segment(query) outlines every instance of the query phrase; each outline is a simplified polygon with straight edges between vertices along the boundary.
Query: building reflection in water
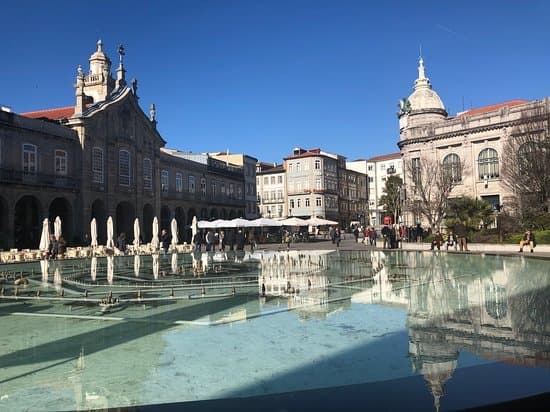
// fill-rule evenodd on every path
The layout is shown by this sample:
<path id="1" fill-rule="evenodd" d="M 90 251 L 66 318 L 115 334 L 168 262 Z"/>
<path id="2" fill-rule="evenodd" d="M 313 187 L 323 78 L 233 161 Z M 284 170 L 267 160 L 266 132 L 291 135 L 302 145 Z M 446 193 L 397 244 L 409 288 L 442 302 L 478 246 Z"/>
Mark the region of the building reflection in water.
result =
<path id="1" fill-rule="evenodd" d="M 349 302 L 400 306 L 408 311 L 409 353 L 413 371 L 422 375 L 434 398 L 434 408 L 439 411 L 446 381 L 452 378 L 460 352 L 469 352 L 482 358 L 520 365 L 549 367 L 550 363 L 550 277 L 548 262 L 495 256 L 438 254 L 417 252 L 393 252 L 373 251 L 341 253 L 326 251 L 309 252 L 292 251 L 265 256 L 260 263 L 259 295 L 288 297 L 288 308 L 294 309 L 299 316 L 325 316 L 331 312 L 345 307 Z"/>

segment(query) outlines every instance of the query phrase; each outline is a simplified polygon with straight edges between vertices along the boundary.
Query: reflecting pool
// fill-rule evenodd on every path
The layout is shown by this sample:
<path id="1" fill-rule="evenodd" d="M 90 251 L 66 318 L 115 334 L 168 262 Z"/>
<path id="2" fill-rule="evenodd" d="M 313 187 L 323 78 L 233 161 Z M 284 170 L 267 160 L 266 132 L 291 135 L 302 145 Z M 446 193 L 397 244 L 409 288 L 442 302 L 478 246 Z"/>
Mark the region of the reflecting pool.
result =
<path id="1" fill-rule="evenodd" d="M 412 401 L 417 409 L 449 410 L 473 407 L 550 392 L 550 271 L 548 261 L 517 257 L 369 250 L 361 251 L 300 251 L 240 253 L 228 252 L 96 258 L 82 260 L 48 261 L 0 266 L 1 297 L 0 302 L 0 410 L 79 410 L 277 395 L 280 401 L 288 394 L 314 394 L 318 398 L 348 397 L 348 401 L 396 410 L 409 410 Z"/>

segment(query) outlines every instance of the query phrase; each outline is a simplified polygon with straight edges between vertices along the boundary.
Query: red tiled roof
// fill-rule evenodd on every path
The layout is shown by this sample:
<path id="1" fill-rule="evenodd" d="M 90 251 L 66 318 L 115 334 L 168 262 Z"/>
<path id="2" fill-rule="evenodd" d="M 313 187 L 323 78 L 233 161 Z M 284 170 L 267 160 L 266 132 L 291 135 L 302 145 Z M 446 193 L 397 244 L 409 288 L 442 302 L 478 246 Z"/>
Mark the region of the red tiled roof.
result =
<path id="1" fill-rule="evenodd" d="M 395 153 L 376 156 L 366 160 L 369 162 L 377 162 L 381 161 L 392 160 L 401 158 L 401 154 L 402 153 L 399 152 Z"/>
<path id="2" fill-rule="evenodd" d="M 529 102 L 521 99 L 516 99 L 518 100 L 514 100 L 506 102 L 493 105 L 476 108 L 459 113 L 457 116 L 461 116 L 466 114 L 469 115 L 473 115 L 491 112 L 499 109 L 503 107 L 511 107 L 521 105 Z"/>
<path id="3" fill-rule="evenodd" d="M 74 105 L 69 107 L 66 107 L 50 109 L 43 110 L 23 113 L 19 113 L 23 116 L 37 119 L 42 118 L 46 118 L 52 120 L 57 120 L 71 117 L 74 113 L 75 109 Z"/>
<path id="4" fill-rule="evenodd" d="M 288 156 L 284 158 L 285 160 L 288 159 L 306 157 L 315 155 L 319 155 L 321 153 L 321 149 L 320 148 L 316 148 L 316 149 L 305 150 L 301 153 L 297 154 L 293 154 Z"/>

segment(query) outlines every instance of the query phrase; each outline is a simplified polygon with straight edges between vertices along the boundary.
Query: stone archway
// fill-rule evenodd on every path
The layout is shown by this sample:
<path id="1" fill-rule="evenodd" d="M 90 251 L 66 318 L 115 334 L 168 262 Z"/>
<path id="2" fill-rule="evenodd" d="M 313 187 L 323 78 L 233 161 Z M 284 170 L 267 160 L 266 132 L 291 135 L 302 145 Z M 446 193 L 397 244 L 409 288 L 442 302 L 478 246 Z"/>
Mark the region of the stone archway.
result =
<path id="1" fill-rule="evenodd" d="M 92 204 L 91 213 L 91 219 L 96 218 L 97 236 L 98 244 L 106 244 L 106 234 L 107 218 L 107 214 L 104 202 L 100 199 L 96 199 Z M 89 228 L 85 231 L 87 232 L 90 230 Z"/>
<path id="2" fill-rule="evenodd" d="M 9 246 L 9 236 L 8 219 L 8 215 L 9 211 L 7 202 L 4 198 L 0 196 L 0 249 L 8 250 Z"/>
<path id="3" fill-rule="evenodd" d="M 178 234 L 179 239 L 178 239 L 180 243 L 185 242 L 190 242 L 187 238 L 186 222 L 184 209 L 181 207 L 176 207 L 175 211 L 174 216 L 177 222 Z"/>
<path id="4" fill-rule="evenodd" d="M 152 205 L 146 203 L 143 208 L 143 219 L 141 224 L 142 232 L 143 232 L 142 237 L 142 243 L 149 243 L 152 238 L 152 225 L 154 217 L 154 211 Z"/>
<path id="5" fill-rule="evenodd" d="M 43 216 L 42 207 L 38 199 L 33 196 L 28 195 L 23 197 L 15 204 L 14 235 L 14 244 L 17 249 L 37 249 L 39 246 L 42 227 L 40 216 Z"/>
<path id="6" fill-rule="evenodd" d="M 161 214 L 159 224 L 160 225 L 159 230 L 159 234 L 163 228 L 164 229 L 167 230 L 168 233 L 170 233 L 170 226 L 172 215 L 171 217 L 171 212 L 169 207 L 165 205 L 161 207 Z"/>
<path id="7" fill-rule="evenodd" d="M 73 212 L 72 207 L 68 200 L 64 198 L 55 198 L 50 204 L 49 208 L 48 217 L 50 222 L 54 222 L 57 216 L 59 216 L 61 220 L 62 224 L 62 235 L 66 242 L 73 242 L 73 233 L 74 228 L 73 217 Z"/>
<path id="8" fill-rule="evenodd" d="M 133 225 L 136 215 L 134 206 L 132 203 L 125 201 L 118 203 L 116 210 L 115 227 L 115 240 L 121 233 L 125 233 L 127 240 L 133 240 Z"/>
<path id="9" fill-rule="evenodd" d="M 210 219 L 213 220 L 217 219 L 218 217 L 218 210 L 214 208 L 214 209 L 211 210 L 210 215 Z"/>

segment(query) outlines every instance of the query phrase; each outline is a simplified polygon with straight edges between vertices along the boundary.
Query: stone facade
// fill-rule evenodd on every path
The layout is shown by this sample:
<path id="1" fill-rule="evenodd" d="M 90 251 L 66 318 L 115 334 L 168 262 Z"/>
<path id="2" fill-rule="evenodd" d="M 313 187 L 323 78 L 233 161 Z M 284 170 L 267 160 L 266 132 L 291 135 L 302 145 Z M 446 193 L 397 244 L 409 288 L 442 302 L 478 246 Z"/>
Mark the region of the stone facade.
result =
<path id="1" fill-rule="evenodd" d="M 401 151 L 405 171 L 404 182 L 408 186 L 409 202 L 414 200 L 413 189 L 414 185 L 410 171 L 413 162 L 436 161 L 453 171 L 458 182 L 451 192 L 450 197 L 468 196 L 485 200 L 498 210 L 512 203 L 513 194 L 502 179 L 502 167 L 506 157 L 503 151 L 508 139 L 512 139 L 524 129 L 528 124 L 536 122 L 541 113 L 550 114 L 550 100 L 535 101 L 515 100 L 485 107 L 465 111 L 452 116 L 448 115 L 439 96 L 431 88 L 431 84 L 425 76 L 423 62 L 421 58 L 418 78 L 415 82 L 414 90 L 410 97 L 401 101 L 399 114 L 400 138 L 398 145 Z M 420 216 L 409 216 L 410 220 L 420 221 Z M 546 121 L 542 127 L 547 131 L 548 125 Z"/>
<path id="2" fill-rule="evenodd" d="M 282 165 L 259 162 L 257 166 L 257 181 L 256 185 L 258 193 L 259 212 L 262 217 L 273 218 L 284 218 L 288 216 L 286 182 L 286 176 L 285 171 Z"/>
<path id="3" fill-rule="evenodd" d="M 38 248 L 42 219 L 47 217 L 52 221 L 59 215 L 63 221 L 63 236 L 71 243 L 85 243 L 89 242 L 90 220 L 96 217 L 100 244 L 106 239 L 106 222 L 108 215 L 113 217 L 116 234 L 123 232 L 132 240 L 134 218 L 140 218 L 143 243 L 151 241 L 153 216 L 160 217 L 161 228 L 169 229 L 170 218 L 176 217 L 180 231 L 180 240 L 189 240 L 189 226 L 193 217 L 203 218 L 244 216 L 252 195 L 255 210 L 255 159 L 242 155 L 247 161 L 246 166 L 230 166 L 206 154 L 204 162 L 185 158 L 179 151 L 161 150 L 166 143 L 157 130 L 156 111 L 152 104 L 148 115 L 140 108 L 136 79 L 127 85 L 123 60 L 124 48 L 119 47 L 119 63 L 115 78 L 110 75 L 111 63 L 100 40 L 89 61 L 89 73 L 78 67 L 75 88 L 75 106 L 18 114 L 0 110 L 0 248 Z M 249 196 L 245 199 L 244 187 L 251 184 Z"/>

